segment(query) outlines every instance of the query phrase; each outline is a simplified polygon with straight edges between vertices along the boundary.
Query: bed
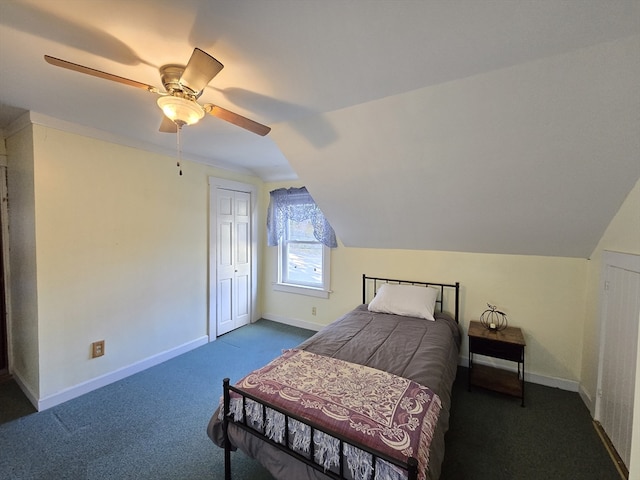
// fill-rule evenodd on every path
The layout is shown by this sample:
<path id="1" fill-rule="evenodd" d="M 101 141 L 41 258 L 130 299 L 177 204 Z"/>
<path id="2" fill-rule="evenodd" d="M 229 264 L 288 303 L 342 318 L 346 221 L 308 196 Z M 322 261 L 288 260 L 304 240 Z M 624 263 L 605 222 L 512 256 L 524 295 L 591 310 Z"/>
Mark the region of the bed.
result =
<path id="1" fill-rule="evenodd" d="M 448 428 L 452 385 L 456 375 L 461 337 L 459 326 L 459 283 L 452 284 L 398 280 L 362 275 L 362 304 L 318 332 L 294 349 L 287 350 L 267 365 L 249 374 L 232 386 L 225 378 L 221 403 L 211 418 L 206 432 L 214 443 L 225 449 L 225 479 L 231 480 L 231 451 L 238 448 L 261 463 L 277 479 L 381 479 L 438 480 L 444 453 L 444 437 Z"/>

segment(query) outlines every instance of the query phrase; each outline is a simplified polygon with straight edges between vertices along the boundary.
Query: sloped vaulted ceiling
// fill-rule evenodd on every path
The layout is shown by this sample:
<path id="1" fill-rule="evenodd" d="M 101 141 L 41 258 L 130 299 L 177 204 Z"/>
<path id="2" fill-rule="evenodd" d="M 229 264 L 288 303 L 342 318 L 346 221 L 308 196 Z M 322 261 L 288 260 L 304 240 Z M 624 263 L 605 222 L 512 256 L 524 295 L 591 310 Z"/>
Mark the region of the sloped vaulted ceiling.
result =
<path id="1" fill-rule="evenodd" d="M 347 246 L 580 257 L 588 257 L 640 174 L 640 39 L 636 36 L 417 90 L 276 127 L 274 137 Z"/>
<path id="2" fill-rule="evenodd" d="M 81 126 L 79 133 L 175 156 L 175 137 L 157 132 L 161 117 L 153 96 L 142 90 L 53 67 L 42 60 L 45 53 L 158 87 L 160 66 L 187 61 L 195 46 L 208 51 L 226 66 L 201 96 L 202 103 L 214 103 L 273 127 L 271 134 L 262 138 L 210 117 L 184 131 L 182 150 L 184 158 L 259 176 L 266 182 L 285 180 L 307 185 L 346 246 L 588 257 L 620 205 L 640 176 L 640 59 L 640 2 L 636 0 L 179 0 L 0 0 L 0 129 L 10 133 L 18 115 L 29 110 L 29 120 L 65 129 Z"/>

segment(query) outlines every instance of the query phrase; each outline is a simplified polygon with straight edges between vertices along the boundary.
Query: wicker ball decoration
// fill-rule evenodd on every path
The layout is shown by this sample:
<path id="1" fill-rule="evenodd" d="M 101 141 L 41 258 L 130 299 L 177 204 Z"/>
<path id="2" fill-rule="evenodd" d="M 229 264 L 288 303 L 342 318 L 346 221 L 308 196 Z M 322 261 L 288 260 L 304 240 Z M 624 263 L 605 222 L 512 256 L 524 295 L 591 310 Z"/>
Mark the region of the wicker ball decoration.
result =
<path id="1" fill-rule="evenodd" d="M 500 331 L 505 329 L 508 325 L 507 318 L 505 313 L 498 310 L 495 305 L 486 304 L 489 308 L 482 313 L 480 319 L 481 324 L 487 329 L 491 331 Z"/>

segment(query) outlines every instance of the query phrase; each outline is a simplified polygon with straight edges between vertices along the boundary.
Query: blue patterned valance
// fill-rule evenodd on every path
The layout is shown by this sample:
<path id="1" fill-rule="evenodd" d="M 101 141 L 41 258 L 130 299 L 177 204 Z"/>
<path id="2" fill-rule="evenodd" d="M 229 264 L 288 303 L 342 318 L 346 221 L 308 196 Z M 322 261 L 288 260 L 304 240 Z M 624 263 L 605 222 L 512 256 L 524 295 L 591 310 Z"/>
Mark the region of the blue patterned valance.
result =
<path id="1" fill-rule="evenodd" d="M 283 236 L 284 230 L 289 220 L 298 221 L 310 220 L 314 229 L 314 237 L 320 242 L 328 247 L 333 248 L 337 247 L 336 237 L 333 229 L 317 206 L 305 187 L 300 188 L 278 189 L 270 192 L 270 201 L 267 218 L 267 241 L 269 246 L 276 246 Z"/>

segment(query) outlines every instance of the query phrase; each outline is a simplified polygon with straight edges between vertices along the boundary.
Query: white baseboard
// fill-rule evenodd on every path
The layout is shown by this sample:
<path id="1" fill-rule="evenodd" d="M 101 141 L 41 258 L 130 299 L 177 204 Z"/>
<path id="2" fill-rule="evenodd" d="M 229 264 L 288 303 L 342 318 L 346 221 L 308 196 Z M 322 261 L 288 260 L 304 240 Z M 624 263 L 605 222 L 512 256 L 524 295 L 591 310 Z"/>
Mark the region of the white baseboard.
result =
<path id="1" fill-rule="evenodd" d="M 199 338 L 161 353 L 152 356 L 130 365 L 89 380 L 51 395 L 37 399 L 21 380 L 18 372 L 13 372 L 18 384 L 29 399 L 34 405 L 39 412 L 50 408 L 87 393 L 125 378 L 154 366 L 208 343 L 208 336 L 203 336 Z"/>
<path id="2" fill-rule="evenodd" d="M 11 368 L 11 374 L 13 378 L 16 382 L 22 391 L 35 408 L 37 409 L 37 403 L 38 405 L 37 397 L 32 390 L 29 385 L 24 379 L 24 378 L 18 370 Z"/>
<path id="3" fill-rule="evenodd" d="M 529 382 L 560 389 L 572 392 L 578 392 L 580 385 L 578 381 L 571 380 L 555 377 L 546 376 L 537 374 L 531 374 L 525 373 L 525 380 Z"/>
<path id="4" fill-rule="evenodd" d="M 525 368 L 525 381 L 528 382 L 574 392 L 578 392 L 580 385 L 578 381 L 570 380 L 561 378 L 542 375 L 529 372 L 528 373 Z M 483 365 L 500 368 L 512 371 L 517 371 L 517 365 L 513 362 L 508 362 L 497 359 L 479 358 L 477 360 L 474 356 L 474 362 Z M 459 365 L 466 367 L 468 367 L 468 357 L 461 356 L 459 360 Z"/>
<path id="5" fill-rule="evenodd" d="M 587 407 L 593 419 L 594 417 L 595 419 L 595 404 L 592 399 L 591 395 L 585 390 L 583 385 L 581 384 L 578 392 L 582 400 Z"/>
<path id="6" fill-rule="evenodd" d="M 269 314 L 263 314 L 261 318 L 268 320 L 310 330 L 318 331 L 325 327 L 326 325 L 309 322 L 302 320 L 287 318 L 279 315 Z"/>

